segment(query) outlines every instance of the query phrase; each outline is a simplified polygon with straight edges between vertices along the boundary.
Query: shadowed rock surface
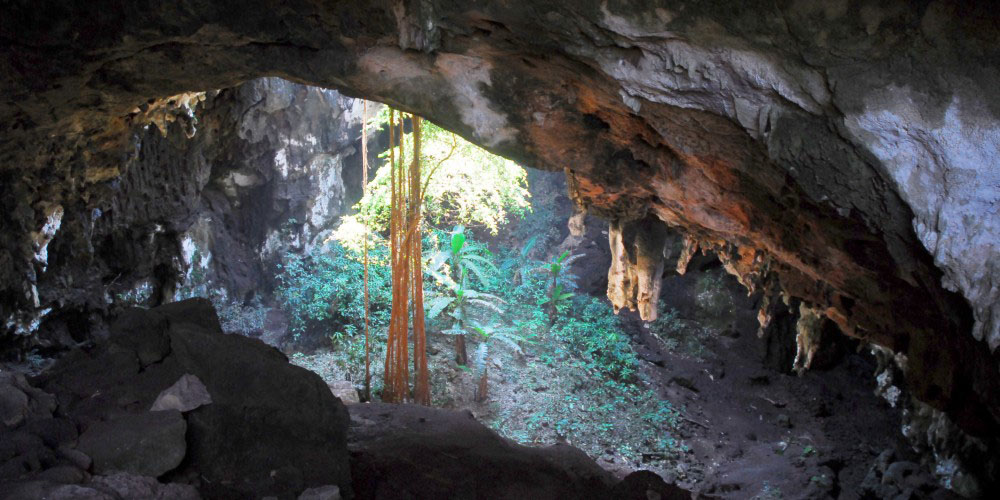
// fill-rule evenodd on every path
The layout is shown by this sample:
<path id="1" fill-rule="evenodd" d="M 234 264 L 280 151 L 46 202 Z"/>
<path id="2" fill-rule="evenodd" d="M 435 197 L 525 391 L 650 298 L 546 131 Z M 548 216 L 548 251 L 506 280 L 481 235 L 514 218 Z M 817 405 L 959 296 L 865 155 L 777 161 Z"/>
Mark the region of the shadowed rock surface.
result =
<path id="1" fill-rule="evenodd" d="M 385 499 L 404 498 L 507 499 L 530 498 L 609 498 L 615 479 L 581 451 L 568 445 L 557 445 L 546 448 L 529 448 L 504 440 L 480 423 L 469 413 L 440 410 L 414 405 L 373 404 L 351 405 L 351 421 L 348 437 L 355 491 L 359 498 Z"/>
<path id="2" fill-rule="evenodd" d="M 733 268 L 749 284 L 774 273 L 782 290 L 821 307 L 845 332 L 906 354 L 912 392 L 974 434 L 988 435 L 1000 420 L 1000 378 L 994 349 L 1000 341 L 996 285 L 997 198 L 997 13 L 987 3 L 832 2 L 722 3 L 588 2 L 554 5 L 390 1 L 274 4 L 262 1 L 236 5 L 196 2 L 181 10 L 158 4 L 111 5 L 22 2 L 9 7 L 2 30 L 4 76 L 2 169 L 4 209 L 2 315 L 10 331 L 31 332 L 33 320 L 59 297 L 44 292 L 47 245 L 88 247 L 87 231 L 55 233 L 59 221 L 86 228 L 100 220 L 92 209 L 107 209 L 109 187 L 146 153 L 134 148 L 133 132 L 180 102 L 154 99 L 186 91 L 222 88 L 265 73 L 332 87 L 415 111 L 491 149 L 540 168 L 568 169 L 578 198 L 604 217 L 622 222 L 652 214 L 706 245 L 733 253 Z M 197 126 L 179 115 L 170 124 L 198 136 Z M 115 273 L 91 278 L 111 283 Z"/>
<path id="3" fill-rule="evenodd" d="M 197 498 L 255 498 L 271 495 L 286 498 L 434 498 L 609 498 L 616 480 L 581 451 L 568 445 L 534 449 L 510 443 L 466 414 L 409 405 L 353 404 L 349 429 L 345 409 L 316 374 L 290 364 L 279 352 L 256 340 L 222 333 L 210 304 L 199 298 L 147 310 L 131 309 L 118 320 L 107 343 L 72 353 L 35 381 L 46 393 L 22 380 L 12 384 L 53 405 L 2 429 L 0 498 L 188 499 Z M 212 402 L 187 411 L 145 411 L 149 404 L 183 372 L 202 379 Z M 55 418 L 70 425 L 64 436 L 37 423 Z M 669 487 L 661 483 L 647 488 L 657 490 Z M 614 498 L 639 498 L 632 493 Z M 646 491 L 632 484 L 627 490 Z"/>
<path id="4" fill-rule="evenodd" d="M 60 403 L 59 414 L 72 419 L 84 430 L 79 442 L 81 451 L 93 453 L 94 471 L 122 470 L 141 475 L 193 478 L 201 493 L 210 497 L 240 497 L 302 490 L 306 487 L 333 484 L 349 488 L 350 481 L 345 444 L 347 412 L 317 375 L 288 363 L 284 355 L 259 341 L 222 333 L 212 306 L 203 299 L 191 299 L 150 310 L 130 309 L 114 324 L 110 341 L 91 350 L 74 352 L 41 378 L 41 387 L 57 396 Z M 186 412 L 181 420 L 179 411 L 147 412 L 156 398 L 185 374 L 195 374 L 204 384 L 213 402 Z M 180 422 L 183 439 L 179 456 L 159 452 L 173 439 L 174 422 Z M 133 427 L 138 450 L 121 447 Z M 177 458 L 168 466 L 158 466 L 169 457 Z M 166 417 L 170 425 L 156 425 Z"/>

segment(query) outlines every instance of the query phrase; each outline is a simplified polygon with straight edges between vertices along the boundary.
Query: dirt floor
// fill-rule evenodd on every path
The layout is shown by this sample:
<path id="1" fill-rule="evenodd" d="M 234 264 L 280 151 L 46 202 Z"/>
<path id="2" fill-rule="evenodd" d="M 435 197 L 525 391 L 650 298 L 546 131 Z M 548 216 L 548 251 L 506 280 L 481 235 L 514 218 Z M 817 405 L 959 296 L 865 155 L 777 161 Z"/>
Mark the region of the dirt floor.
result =
<path id="1" fill-rule="evenodd" d="M 570 432 L 535 432 L 527 436 L 512 435 L 503 425 L 504 413 L 507 421 L 531 418 L 540 406 L 587 405 L 571 391 L 553 389 L 583 384 L 564 369 L 528 374 L 524 366 L 538 366 L 530 359 L 505 373 L 498 364 L 491 378 L 490 403 L 477 404 L 464 397 L 448 397 L 443 406 L 472 411 L 477 417 L 515 440 L 539 445 L 567 441 L 585 450 L 607 469 L 622 477 L 635 470 L 648 469 L 695 492 L 722 498 L 862 498 L 861 484 L 879 455 L 890 448 L 898 459 L 916 460 L 901 435 L 899 412 L 875 394 L 875 361 L 868 351 L 851 350 L 831 369 L 806 371 L 802 377 L 763 367 L 763 341 L 757 338 L 756 308 L 750 299 L 736 294 L 724 329 L 706 327 L 707 334 L 697 340 L 697 350 L 673 348 L 650 333 L 648 326 L 632 313 L 623 312 L 624 323 L 641 361 L 640 382 L 679 411 L 676 429 L 663 429 L 677 438 L 676 451 L 658 449 L 652 442 L 631 436 L 632 450 L 607 449 L 602 454 L 600 443 L 589 443 L 583 429 L 577 429 L 578 440 Z M 649 432 L 631 427 L 635 415 L 599 416 L 601 422 L 586 422 L 586 412 L 581 410 L 581 425 L 594 433 Z M 454 393 L 472 393 L 472 377 L 457 376 L 450 387 Z M 690 297 L 691 286 L 677 285 L 683 295 Z M 610 421 L 615 428 L 602 430 L 599 426 Z M 737 292 L 744 290 L 733 282 L 726 284 Z"/>
<path id="2" fill-rule="evenodd" d="M 676 314 L 674 334 L 643 322 L 633 313 L 622 311 L 622 324 L 640 361 L 638 382 L 628 387 L 611 384 L 598 374 L 590 373 L 554 339 L 541 337 L 521 355 L 505 349 L 489 360 L 489 395 L 485 402 L 474 401 L 479 379 L 473 370 L 454 364 L 453 337 L 431 333 L 428 346 L 434 407 L 467 411 L 503 436 L 526 445 L 573 444 L 619 477 L 644 468 L 708 498 L 874 498 L 898 494 L 903 488 L 872 494 L 872 466 L 886 459 L 886 450 L 892 450 L 893 461 L 919 462 L 901 436 L 900 412 L 875 394 L 875 361 L 869 352 L 853 344 L 832 368 L 807 370 L 801 377 L 790 373 L 791 359 L 774 362 L 774 346 L 757 337 L 756 301 L 711 259 L 703 258 L 692 263 L 693 270 L 684 276 L 670 275 L 664 281 L 663 300 Z M 344 378 L 345 370 L 336 368 L 335 353 L 320 351 L 309 355 L 295 354 L 291 359 L 329 379 Z M 918 474 L 924 482 L 910 489 L 922 491 L 918 497 L 945 498 L 925 470 Z M 782 340 L 776 349 L 794 352 L 794 340 Z M 868 491 L 861 487 L 868 475 Z"/>

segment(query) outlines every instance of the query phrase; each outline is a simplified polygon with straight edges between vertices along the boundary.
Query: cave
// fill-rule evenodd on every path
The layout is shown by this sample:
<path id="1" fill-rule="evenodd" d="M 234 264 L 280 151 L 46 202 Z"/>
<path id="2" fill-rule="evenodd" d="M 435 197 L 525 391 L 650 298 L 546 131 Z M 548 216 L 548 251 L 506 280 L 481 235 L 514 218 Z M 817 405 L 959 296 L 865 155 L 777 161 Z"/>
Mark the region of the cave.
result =
<path id="1" fill-rule="evenodd" d="M 987 1 L 780 0 L 776 2 L 589 0 L 557 5 L 530 3 L 413 1 L 124 3 L 44 1 L 6 3 L 0 23 L 4 97 L 0 102 L 0 404 L 0 496 L 12 498 L 751 498 L 991 498 L 1000 491 L 1000 54 L 1000 13 Z M 702 414 L 675 413 L 703 470 L 666 473 L 649 464 L 585 453 L 572 440 L 545 447 L 521 446 L 476 421 L 475 413 L 369 402 L 350 403 L 319 376 L 292 365 L 267 332 L 288 330 L 287 319 L 263 313 L 255 339 L 229 333 L 225 313 L 204 298 L 175 300 L 185 283 L 212 282 L 240 305 L 270 299 L 281 286 L 269 272 L 286 255 L 309 253 L 363 195 L 362 168 L 393 145 L 384 132 L 360 139 L 364 101 L 409 113 L 530 170 L 532 194 L 557 213 L 559 250 L 580 254 L 580 292 L 617 313 L 645 376 L 663 372 L 654 390 L 684 398 Z M 703 282 L 712 282 L 740 314 L 703 343 L 705 363 L 672 358 L 651 325 L 683 320 Z M 721 422 L 741 412 L 770 420 L 768 435 Z M 672 301 L 681 316 L 662 314 L 661 299 Z M 117 306 L 140 295 L 141 309 Z M 768 468 L 778 455 L 786 468 Z"/>

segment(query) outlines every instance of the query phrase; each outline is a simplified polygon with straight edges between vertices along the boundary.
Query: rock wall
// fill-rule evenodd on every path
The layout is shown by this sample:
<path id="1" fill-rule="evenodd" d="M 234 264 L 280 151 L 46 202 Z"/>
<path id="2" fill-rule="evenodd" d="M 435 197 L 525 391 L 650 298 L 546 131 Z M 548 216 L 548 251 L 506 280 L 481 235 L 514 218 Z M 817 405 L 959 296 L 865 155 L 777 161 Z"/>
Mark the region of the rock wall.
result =
<path id="1" fill-rule="evenodd" d="M 726 1 L 714 2 L 587 1 L 559 4 L 390 0 L 327 3 L 251 1 L 231 7 L 196 1 L 182 9 L 152 2 L 129 5 L 99 2 L 78 7 L 54 0 L 11 5 L 0 32 L 9 43 L 1 49 L 2 80 L 0 168 L 4 197 L 0 315 L 15 326 L 24 312 L 47 307 L 34 258 L 56 203 L 64 209 L 63 225 L 87 226 L 99 192 L 112 188 L 136 151 L 127 131 L 142 114 L 132 111 L 148 98 L 227 86 L 265 74 L 334 87 L 414 111 L 488 148 L 539 168 L 568 169 L 589 209 L 615 220 L 638 220 L 650 214 L 702 241 L 728 250 L 728 267 L 749 274 L 775 273 L 784 292 L 818 306 L 847 333 L 906 354 L 914 394 L 978 435 L 994 432 L 1000 422 L 1000 377 L 995 349 L 1000 333 L 997 315 L 997 138 L 1000 14 L 987 2 L 839 0 Z M 86 277 L 59 273 L 77 284 Z"/>
<path id="2" fill-rule="evenodd" d="M 41 230 L 31 233 L 34 279 L 30 289 L 33 309 L 14 321 L 7 334 L 26 341 L 34 329 L 39 333 L 29 340 L 46 345 L 65 345 L 86 339 L 110 305 L 128 302 L 154 305 L 174 300 L 175 296 L 207 295 L 209 287 L 237 302 L 268 291 L 273 285 L 274 267 L 281 252 L 305 252 L 320 244 L 345 210 L 361 197 L 360 122 L 363 103 L 330 90 L 296 84 L 276 78 L 262 78 L 225 90 L 177 96 L 147 104 L 137 110 L 149 119 L 132 127 L 131 154 L 118 166 L 123 173 L 97 190 L 92 185 L 73 205 L 53 199 L 37 202 L 47 216 Z"/>

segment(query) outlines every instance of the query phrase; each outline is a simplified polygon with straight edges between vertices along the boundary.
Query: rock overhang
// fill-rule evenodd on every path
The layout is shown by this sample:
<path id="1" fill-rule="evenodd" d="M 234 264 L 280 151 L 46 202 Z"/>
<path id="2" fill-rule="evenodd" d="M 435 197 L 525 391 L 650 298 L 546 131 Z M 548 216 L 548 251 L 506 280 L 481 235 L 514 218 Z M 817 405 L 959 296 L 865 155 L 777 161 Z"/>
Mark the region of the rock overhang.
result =
<path id="1" fill-rule="evenodd" d="M 0 106 L 5 140 L 0 147 L 8 209 L 3 224 L 15 229 L 3 239 L 2 320 L 19 310 L 38 308 L 30 292 L 38 274 L 26 236 L 44 226 L 44 202 L 98 207 L 127 163 L 130 131 L 146 118 L 129 112 L 150 98 L 226 86 L 259 75 L 277 75 L 388 103 L 421 114 L 483 146 L 532 166 L 569 172 L 579 200 L 609 219 L 628 222 L 653 214 L 668 224 L 682 228 L 705 247 L 731 246 L 766 253 L 767 259 L 730 266 L 749 274 L 766 261 L 786 292 L 819 305 L 848 333 L 908 353 L 916 393 L 980 433 L 1000 422 L 1000 376 L 992 349 L 1000 335 L 997 304 L 996 231 L 996 158 L 990 158 L 997 93 L 989 77 L 997 73 L 996 27 L 974 21 L 996 17 L 971 4 L 972 14 L 935 3 L 919 7 L 883 2 L 803 2 L 753 7 L 724 3 L 710 10 L 694 2 L 665 7 L 639 2 L 586 2 L 572 7 L 408 2 L 275 5 L 263 1 L 233 9 L 196 3 L 183 13 L 155 4 L 124 9 L 55 5 L 49 18 L 36 16 L 38 5 L 13 7 L 2 33 L 11 43 L 2 51 L 8 99 Z M 921 95 L 895 107 L 880 88 L 901 78 Z M 959 93 L 967 100 L 958 119 L 932 113 Z M 905 123 L 892 119 L 909 110 L 922 119 Z M 917 145 L 918 153 L 900 158 L 901 144 Z M 971 140 L 983 154 L 965 161 Z"/>

